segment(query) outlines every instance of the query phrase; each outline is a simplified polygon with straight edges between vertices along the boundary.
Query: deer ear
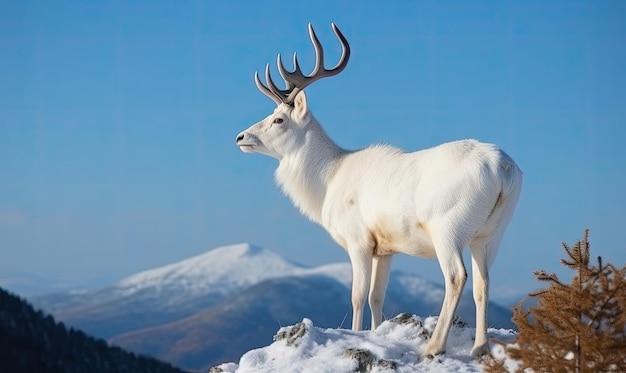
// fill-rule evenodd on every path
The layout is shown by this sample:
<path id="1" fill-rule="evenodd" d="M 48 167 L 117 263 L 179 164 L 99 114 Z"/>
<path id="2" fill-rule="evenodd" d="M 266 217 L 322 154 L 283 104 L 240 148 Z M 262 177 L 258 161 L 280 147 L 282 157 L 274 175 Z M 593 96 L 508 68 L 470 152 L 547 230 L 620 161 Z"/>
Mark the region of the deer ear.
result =
<path id="1" fill-rule="evenodd" d="M 309 113 L 307 100 L 306 95 L 304 91 L 300 91 L 296 96 L 294 100 L 294 113 L 298 119 L 304 119 L 308 114 Z"/>

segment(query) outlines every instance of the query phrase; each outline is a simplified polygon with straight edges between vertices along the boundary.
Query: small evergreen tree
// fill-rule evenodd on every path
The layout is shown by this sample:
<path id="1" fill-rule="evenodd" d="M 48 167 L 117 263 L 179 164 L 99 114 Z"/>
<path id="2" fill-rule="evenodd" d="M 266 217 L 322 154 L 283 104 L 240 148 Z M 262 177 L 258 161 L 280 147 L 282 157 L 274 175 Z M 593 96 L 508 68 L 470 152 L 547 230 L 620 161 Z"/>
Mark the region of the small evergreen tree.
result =
<path id="1" fill-rule="evenodd" d="M 554 274 L 550 274 L 543 270 L 535 272 L 536 279 L 548 283 L 548 287 L 529 295 L 537 298 L 537 305 L 524 311 L 521 303 L 513 309 L 514 313 L 513 320 L 520 330 L 515 342 L 506 347 L 507 354 L 513 359 L 520 361 L 519 372 L 529 368 L 536 372 L 626 372 L 626 267 L 619 269 L 611 264 L 603 264 L 600 256 L 596 266 L 590 264 L 588 229 L 582 239 L 571 247 L 564 243 L 566 258 L 561 260 L 562 264 L 576 272 L 571 284 L 565 284 Z M 486 363 L 486 372 L 496 372 L 505 370 L 503 361 L 488 359 Z"/>

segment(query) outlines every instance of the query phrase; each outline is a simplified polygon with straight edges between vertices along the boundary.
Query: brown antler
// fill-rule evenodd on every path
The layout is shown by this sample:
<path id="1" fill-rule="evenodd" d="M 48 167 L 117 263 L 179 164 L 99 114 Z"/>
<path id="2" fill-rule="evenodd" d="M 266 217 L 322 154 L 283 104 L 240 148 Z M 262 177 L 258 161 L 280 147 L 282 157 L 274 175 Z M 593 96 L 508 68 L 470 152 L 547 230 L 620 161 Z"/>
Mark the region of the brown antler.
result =
<path id="1" fill-rule="evenodd" d="M 347 65 L 350 55 L 350 47 L 347 40 L 335 24 L 331 24 L 333 30 L 340 42 L 342 47 L 342 55 L 337 65 L 333 68 L 329 70 L 325 69 L 324 64 L 324 51 L 315 33 L 311 24 L 309 22 L 309 35 L 315 51 L 316 57 L 315 67 L 309 76 L 305 76 L 301 70 L 295 52 L 293 57 L 294 71 L 287 71 L 282 62 L 280 53 L 277 58 L 277 66 L 280 74 L 286 83 L 286 90 L 279 89 L 274 83 L 271 78 L 269 70 L 269 63 L 266 67 L 265 73 L 267 88 L 260 80 L 257 73 L 255 73 L 255 82 L 259 90 L 278 104 L 284 103 L 291 106 L 297 94 L 305 88 L 317 80 L 335 75 L 344 70 Z"/>

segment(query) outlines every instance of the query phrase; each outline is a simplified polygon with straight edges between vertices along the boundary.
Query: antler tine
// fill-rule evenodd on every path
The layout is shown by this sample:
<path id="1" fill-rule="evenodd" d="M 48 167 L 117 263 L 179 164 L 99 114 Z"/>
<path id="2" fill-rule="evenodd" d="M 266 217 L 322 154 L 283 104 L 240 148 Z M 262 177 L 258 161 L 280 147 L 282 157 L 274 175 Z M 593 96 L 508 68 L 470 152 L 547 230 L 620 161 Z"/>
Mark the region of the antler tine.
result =
<path id="1" fill-rule="evenodd" d="M 324 67 L 324 55 L 323 48 L 317 37 L 310 22 L 309 25 L 309 35 L 316 53 L 316 62 L 313 71 L 310 76 L 305 76 L 299 71 L 291 73 L 282 69 L 281 74 L 284 80 L 292 83 L 295 87 L 289 94 L 285 103 L 292 103 L 299 92 L 314 82 L 325 77 L 333 76 L 344 70 L 347 65 L 350 55 L 350 48 L 349 44 L 344 36 L 334 23 L 331 24 L 334 32 L 339 40 L 342 47 L 342 55 L 339 61 L 335 67 L 329 70 Z M 296 59 L 294 65 L 298 62 Z M 282 72 L 286 73 L 284 76 Z"/>
<path id="2" fill-rule="evenodd" d="M 350 47 L 346 39 L 333 22 L 331 25 L 334 32 L 341 44 L 342 48 L 342 55 L 339 61 L 335 67 L 327 70 L 324 66 L 324 53 L 323 48 L 313 29 L 311 23 L 308 23 L 309 35 L 315 51 L 315 66 L 311 74 L 307 76 L 302 73 L 297 57 L 295 52 L 293 58 L 294 71 L 289 71 L 284 67 L 280 53 L 277 57 L 277 67 L 280 74 L 286 83 L 286 89 L 282 90 L 277 87 L 271 78 L 268 64 L 265 72 L 267 87 L 263 85 L 258 77 L 258 73 L 255 74 L 255 82 L 260 91 L 270 98 L 279 105 L 283 103 L 291 105 L 299 92 L 314 82 L 322 78 L 332 76 L 337 74 L 344 70 L 350 57 Z"/>
<path id="3" fill-rule="evenodd" d="M 297 52 L 294 52 L 293 57 L 294 73 L 297 73 L 302 74 L 302 72 L 299 63 L 297 59 Z"/>
<path id="4" fill-rule="evenodd" d="M 255 72 L 255 82 L 258 89 L 265 95 L 271 99 L 278 105 L 282 103 L 282 98 L 277 97 L 277 96 L 261 82 L 259 77 L 258 72 Z"/>
<path id="5" fill-rule="evenodd" d="M 281 99 L 281 103 L 286 101 L 284 100 L 287 96 L 292 90 L 290 86 L 289 82 L 287 82 L 287 88 L 286 90 L 282 90 L 277 87 L 271 78 L 269 64 L 268 65 L 267 63 L 265 72 L 266 82 L 269 88 L 275 96 Z"/>
<path id="6" fill-rule="evenodd" d="M 336 72 L 333 74 L 337 74 L 344 70 L 349 60 L 350 54 L 350 47 L 348 42 L 344 35 L 341 32 L 337 26 L 333 23 L 330 24 L 335 34 L 338 38 L 342 47 L 342 55 L 339 61 L 336 66 L 332 70 Z"/>
<path id="7" fill-rule="evenodd" d="M 313 78 L 320 73 L 320 69 L 325 72 L 324 63 L 324 51 L 322 46 L 319 40 L 316 35 L 311 23 L 309 23 L 308 26 L 309 31 L 309 35 L 315 51 L 316 60 L 315 61 L 315 65 L 313 70 L 309 77 Z"/>
<path id="8" fill-rule="evenodd" d="M 297 54 L 298 53 L 294 52 L 293 59 L 294 71 L 290 72 L 285 68 L 280 54 L 278 54 L 277 61 L 277 67 L 280 74 L 283 79 L 289 84 L 291 84 L 297 87 L 298 85 L 304 83 L 305 77 L 302 72 L 299 63 L 297 59 Z"/>
<path id="9" fill-rule="evenodd" d="M 273 81 L 271 77 L 269 64 L 267 64 L 265 71 L 265 76 L 267 87 L 263 84 L 258 76 L 258 72 L 255 72 L 255 82 L 260 91 L 270 98 L 278 105 L 282 103 L 286 103 L 286 99 L 288 95 L 292 91 L 294 87 L 292 83 L 286 81 L 286 89 L 283 90 L 278 88 Z"/>

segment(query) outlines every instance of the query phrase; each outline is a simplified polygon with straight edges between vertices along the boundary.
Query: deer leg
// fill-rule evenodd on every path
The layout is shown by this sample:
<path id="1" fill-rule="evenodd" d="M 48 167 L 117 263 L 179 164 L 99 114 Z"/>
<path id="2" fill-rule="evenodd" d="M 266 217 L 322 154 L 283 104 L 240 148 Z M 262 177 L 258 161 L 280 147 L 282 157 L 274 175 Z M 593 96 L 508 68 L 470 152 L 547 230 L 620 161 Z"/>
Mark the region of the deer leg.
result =
<path id="1" fill-rule="evenodd" d="M 352 293 L 351 297 L 353 310 L 352 330 L 357 331 L 362 329 L 364 305 L 369 290 L 372 272 L 372 255 L 359 250 L 349 251 L 353 274 Z"/>
<path id="2" fill-rule="evenodd" d="M 445 281 L 445 293 L 442 308 L 437 323 L 430 340 L 423 351 L 422 356 L 429 357 L 444 353 L 449 332 L 461 294 L 467 278 L 467 274 L 463 262 L 461 253 L 461 249 L 447 247 L 442 251 L 438 251 L 438 257 Z"/>
<path id="3" fill-rule="evenodd" d="M 369 294 L 369 301 L 372 317 L 371 329 L 374 330 L 379 326 L 382 321 L 382 311 L 391 265 L 392 255 L 387 255 L 385 256 L 374 256 L 372 260 L 372 269 L 371 282 Z"/>
<path id="4" fill-rule="evenodd" d="M 476 253 L 472 249 L 472 267 L 473 289 L 473 294 L 476 310 L 476 333 L 474 345 L 471 352 L 471 357 L 476 357 L 484 355 L 489 352 L 489 347 L 487 337 L 487 316 L 488 294 L 489 281 L 488 268 L 483 253 Z"/>
<path id="5" fill-rule="evenodd" d="M 495 257 L 502 235 L 500 232 L 496 232 L 495 236 L 489 237 L 481 237 L 473 239 L 469 245 L 471 250 L 472 262 L 473 293 L 476 309 L 476 333 L 475 342 L 471 352 L 471 357 L 478 357 L 489 353 L 489 347 L 487 333 L 487 321 L 489 295 L 489 269 Z"/>

